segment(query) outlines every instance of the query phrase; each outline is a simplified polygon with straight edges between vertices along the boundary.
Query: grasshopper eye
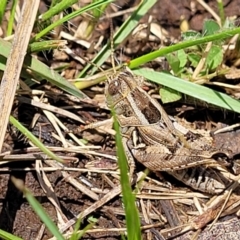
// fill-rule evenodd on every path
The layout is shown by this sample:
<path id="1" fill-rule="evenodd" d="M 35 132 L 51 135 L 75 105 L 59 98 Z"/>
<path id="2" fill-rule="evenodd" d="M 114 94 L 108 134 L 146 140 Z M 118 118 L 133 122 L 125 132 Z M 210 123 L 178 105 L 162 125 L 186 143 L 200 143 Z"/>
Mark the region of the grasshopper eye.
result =
<path id="1" fill-rule="evenodd" d="M 108 92 L 110 95 L 114 95 L 118 93 L 120 89 L 120 85 L 118 81 L 119 80 L 114 80 L 110 82 L 108 88 Z"/>

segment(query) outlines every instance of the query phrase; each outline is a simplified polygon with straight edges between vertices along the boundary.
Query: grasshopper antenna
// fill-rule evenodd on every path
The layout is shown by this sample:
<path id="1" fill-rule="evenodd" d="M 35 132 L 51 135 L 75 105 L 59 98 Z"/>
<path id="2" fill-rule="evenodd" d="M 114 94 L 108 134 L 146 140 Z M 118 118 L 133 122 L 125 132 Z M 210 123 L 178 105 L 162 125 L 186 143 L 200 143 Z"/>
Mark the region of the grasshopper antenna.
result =
<path id="1" fill-rule="evenodd" d="M 111 55 L 112 67 L 115 75 L 116 72 L 116 68 L 114 60 L 114 46 L 113 31 L 113 22 L 111 18 L 110 19 L 110 39 Z"/>

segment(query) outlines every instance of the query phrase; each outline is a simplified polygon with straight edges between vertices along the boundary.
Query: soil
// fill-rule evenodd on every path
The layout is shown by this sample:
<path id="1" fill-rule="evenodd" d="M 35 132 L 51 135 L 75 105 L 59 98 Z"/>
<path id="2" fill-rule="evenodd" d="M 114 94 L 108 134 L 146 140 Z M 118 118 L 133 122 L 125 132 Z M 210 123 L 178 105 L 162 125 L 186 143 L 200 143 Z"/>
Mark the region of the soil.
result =
<path id="1" fill-rule="evenodd" d="M 35 163 L 27 161 L 22 161 L 1 166 L 0 173 L 0 229 L 16 235 L 24 239 L 35 239 L 40 235 L 40 230 L 43 226 L 43 233 L 40 239 L 48 239 L 52 236 L 32 209 L 28 202 L 21 192 L 15 187 L 11 180 L 12 177 L 21 179 L 41 204 L 42 206 L 55 222 L 59 222 L 56 209 L 49 199 L 50 194 L 45 192 L 40 184 L 39 178 L 35 170 Z M 63 213 L 68 220 L 73 219 L 80 213 L 93 205 L 96 200 L 78 189 L 70 183 L 69 177 L 79 180 L 85 187 L 89 187 L 100 199 L 105 196 L 107 190 L 117 187 L 118 183 L 116 179 L 106 174 L 99 174 L 86 171 L 67 171 L 70 176 L 65 176 L 58 170 L 48 170 L 46 175 L 53 188 Z M 212 15 L 196 1 L 182 0 L 184 1 L 172 0 L 159 0 L 148 14 L 140 22 L 148 24 L 149 16 L 153 17 L 152 21 L 163 27 L 167 30 L 170 42 L 181 38 L 181 32 L 180 27 L 183 17 L 188 22 L 189 28 L 197 31 L 201 31 L 204 20 L 212 18 Z M 105 229 L 106 231 L 92 233 L 83 235 L 83 239 L 120 239 L 121 237 L 118 231 L 114 231 L 115 228 L 125 227 L 125 222 L 120 195 L 115 196 L 108 203 L 87 215 L 98 220 L 94 227 Z M 32 131 L 37 137 L 41 137 L 43 143 L 49 146 L 61 146 L 61 142 L 52 137 L 50 133 L 55 131 L 48 121 L 37 108 L 30 108 L 28 105 L 22 104 L 14 106 L 13 111 L 14 115 L 27 126 L 31 123 L 32 117 L 37 113 L 41 114 L 36 126 Z M 95 130 L 88 130 L 83 133 L 75 130 L 79 128 L 79 123 L 68 120 L 60 116 L 58 117 L 80 138 L 88 139 L 89 144 L 95 144 L 102 147 L 98 152 L 107 153 L 114 155 L 114 139 L 104 133 L 100 133 Z M 92 119 L 103 120 L 111 117 L 108 110 L 101 109 L 85 102 L 80 110 L 72 110 L 89 123 Z M 29 145 L 24 137 L 15 132 L 13 128 L 9 126 L 6 138 L 6 143 L 4 147 L 4 151 L 18 149 L 22 150 L 21 155 Z M 95 163 L 100 157 L 93 156 L 83 153 L 68 154 L 57 151 L 59 155 L 64 155 L 70 159 L 66 166 L 79 169 L 85 169 L 85 165 L 94 159 Z M 151 203 L 156 213 L 153 218 L 152 224 L 156 224 L 163 223 L 148 231 L 144 231 L 143 239 L 161 239 L 161 236 L 155 232 L 164 228 L 164 224 L 157 213 L 162 212 L 161 205 L 157 199 Z M 236 16 L 236 19 L 240 17 L 240 0 L 224 0 L 224 8 L 226 16 Z M 109 24 L 103 20 L 99 25 L 101 34 L 104 34 L 104 41 L 109 40 Z M 134 57 L 152 49 L 156 47 L 151 45 L 142 49 L 142 52 L 138 50 L 138 42 L 127 45 L 135 44 L 137 50 L 132 52 L 133 56 L 128 56 L 125 52 L 126 58 Z M 196 121 L 198 125 L 203 124 L 207 117 L 207 110 L 203 109 L 198 118 L 196 113 L 192 122 Z M 66 75 L 70 78 L 75 74 L 74 68 L 81 68 L 77 62 L 71 60 L 71 67 L 66 71 Z M 59 99 L 49 98 L 51 102 L 60 106 L 66 105 L 67 100 L 59 93 Z M 129 3 L 121 4 L 123 9 L 127 9 L 135 5 L 138 1 L 124 1 Z M 217 12 L 217 4 L 216 0 L 204 1 Z M 187 187 L 176 181 L 171 183 L 173 188 L 177 186 L 186 191 L 189 191 Z M 107 170 L 110 166 L 114 169 L 116 163 L 101 157 L 105 162 Z M 84 92 L 91 98 L 96 94 L 91 88 Z M 125 15 L 113 20 L 115 29 Z M 171 112 L 171 108 L 181 107 L 181 104 L 177 106 L 173 104 L 166 107 L 167 112 Z M 81 226 L 82 229 L 89 224 L 90 219 L 85 218 Z M 220 239 L 232 239 L 234 234 L 228 234 Z M 205 236 L 201 239 L 217 239 L 212 236 Z M 228 117 L 237 119 L 237 116 L 229 113 Z M 224 119 L 224 114 L 219 113 L 218 117 Z M 144 226 L 147 220 L 142 217 L 142 223 Z M 43 1 L 41 5 L 43 8 L 47 6 Z M 45 162 L 43 167 L 50 167 Z M 236 228 L 232 231 L 239 231 L 239 227 Z M 136 167 L 142 170 L 142 165 Z M 214 114 L 211 116 L 214 121 L 215 115 Z M 147 199 L 143 199 L 144 203 L 147 203 Z M 189 119 L 194 115 L 191 112 Z M 205 117 L 201 119 L 203 112 Z M 79 51 L 76 47 L 75 52 Z M 169 181 L 175 181 L 170 178 Z M 231 135 L 231 139 L 235 138 Z M 188 239 L 183 237 L 180 239 Z M 103 95 L 100 90 L 100 95 Z M 219 119 L 214 122 L 219 122 Z M 168 183 L 163 180 L 163 183 Z M 54 60 L 50 62 L 53 64 Z M 106 229 L 113 229 L 108 231 Z"/>

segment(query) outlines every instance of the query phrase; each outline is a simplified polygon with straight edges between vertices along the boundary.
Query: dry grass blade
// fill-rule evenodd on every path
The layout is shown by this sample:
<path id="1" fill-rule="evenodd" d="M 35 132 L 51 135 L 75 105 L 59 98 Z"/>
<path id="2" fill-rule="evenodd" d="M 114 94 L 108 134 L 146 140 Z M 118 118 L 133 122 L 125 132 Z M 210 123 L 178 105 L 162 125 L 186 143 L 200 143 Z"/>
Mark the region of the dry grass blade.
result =
<path id="1" fill-rule="evenodd" d="M 18 97 L 18 100 L 24 103 L 29 104 L 33 106 L 39 107 L 46 110 L 50 111 L 66 116 L 68 116 L 68 118 L 71 118 L 82 123 L 84 123 L 84 121 L 78 116 L 77 115 L 70 112 L 66 110 L 62 109 L 49 105 L 39 102 L 35 101 L 25 97 Z"/>
<path id="2" fill-rule="evenodd" d="M 0 107 L 1 111 L 0 120 L 0 133 L 1 131 L 0 140 L 0 149 L 1 151 L 7 126 L 9 120 L 9 116 L 11 111 L 14 98 L 21 70 L 25 55 L 27 50 L 28 44 L 34 23 L 40 0 L 36 0 L 34 1 L 24 1 L 20 19 L 19 20 L 13 41 L 12 48 L 9 56 L 7 62 L 6 66 L 2 80 L 0 90 Z"/>
<path id="3" fill-rule="evenodd" d="M 69 174 L 65 171 L 63 171 L 61 172 L 62 176 L 66 179 L 65 180 L 74 186 L 85 194 L 87 195 L 94 200 L 98 200 L 99 199 L 98 195 L 94 193 L 94 192 L 90 190 L 82 184 L 80 183 L 76 180 Z M 53 167 L 58 167 L 58 163 L 51 161 L 45 161 L 47 164 Z"/>
<path id="4" fill-rule="evenodd" d="M 83 218 L 85 217 L 94 211 L 95 211 L 109 201 L 121 193 L 121 186 L 118 186 L 114 188 L 103 197 L 99 200 L 97 201 L 93 204 L 78 215 L 77 218 Z M 76 219 L 73 219 L 69 221 L 65 224 L 66 225 L 62 227 L 61 231 L 64 232 L 66 230 L 76 222 Z"/>
<path id="5" fill-rule="evenodd" d="M 47 176 L 43 170 L 43 165 L 41 160 L 37 160 L 36 163 L 36 171 L 39 182 L 42 188 L 46 194 L 50 202 L 54 205 L 56 210 L 58 214 L 57 213 L 59 223 L 62 224 L 66 221 L 67 221 L 67 218 L 62 211 L 60 205 L 60 203 L 49 180 Z"/>
<path id="6" fill-rule="evenodd" d="M 197 2 L 203 6 L 216 20 L 219 24 L 221 24 L 221 20 L 219 16 L 215 13 L 213 9 L 209 7 L 209 5 L 205 3 L 205 2 L 201 0 L 197 0 Z"/>

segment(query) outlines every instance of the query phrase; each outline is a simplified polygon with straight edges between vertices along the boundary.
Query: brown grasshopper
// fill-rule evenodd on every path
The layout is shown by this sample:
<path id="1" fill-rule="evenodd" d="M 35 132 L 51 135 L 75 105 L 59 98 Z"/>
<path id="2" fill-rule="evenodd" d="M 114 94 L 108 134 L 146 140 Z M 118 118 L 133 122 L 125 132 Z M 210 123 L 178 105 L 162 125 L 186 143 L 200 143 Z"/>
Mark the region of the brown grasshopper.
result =
<path id="1" fill-rule="evenodd" d="M 202 191 L 212 193 L 218 193 L 225 189 L 229 182 L 225 179 L 221 177 L 211 168 L 203 167 L 209 164 L 217 164 L 212 156 L 218 152 L 210 149 L 209 145 L 200 144 L 186 140 L 185 136 L 175 128 L 172 122 L 161 105 L 146 92 L 142 88 L 145 79 L 135 76 L 126 66 L 120 73 L 116 73 L 108 79 L 105 90 L 107 105 L 115 110 L 118 121 L 121 127 L 122 139 L 125 152 L 130 162 L 134 162 L 135 159 L 146 167 L 155 172 L 162 171 L 166 171 L 189 186 Z"/>

